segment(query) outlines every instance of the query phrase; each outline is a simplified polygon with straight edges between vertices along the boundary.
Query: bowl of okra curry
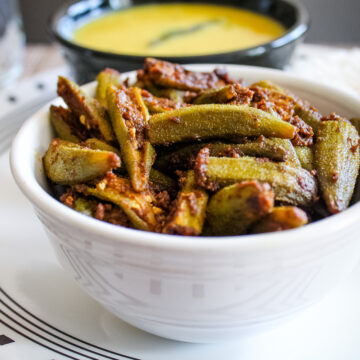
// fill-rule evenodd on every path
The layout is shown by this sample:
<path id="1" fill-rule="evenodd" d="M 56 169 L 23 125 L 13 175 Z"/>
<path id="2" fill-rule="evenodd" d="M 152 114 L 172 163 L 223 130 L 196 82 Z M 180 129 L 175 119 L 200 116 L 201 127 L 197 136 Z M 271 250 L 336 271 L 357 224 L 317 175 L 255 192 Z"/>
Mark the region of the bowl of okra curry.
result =
<path id="1" fill-rule="evenodd" d="M 50 31 L 54 38 L 60 45 L 66 60 L 75 78 L 80 84 L 91 81 L 104 67 L 111 67 L 121 72 L 135 70 L 141 67 L 146 57 L 156 57 L 181 64 L 196 63 L 228 63 L 253 65 L 282 68 L 287 64 L 295 48 L 302 40 L 309 26 L 309 14 L 301 2 L 290 0 L 227 0 L 185 1 L 171 0 L 151 2 L 142 0 L 120 1 L 96 1 L 83 0 L 72 2 L 61 7 L 50 20 Z"/>
<path id="2" fill-rule="evenodd" d="M 33 204 L 62 264 L 87 293 L 124 321 L 151 333 L 177 340 L 195 342 L 214 342 L 237 338 L 271 327 L 319 299 L 353 270 L 360 258 L 360 244 L 358 240 L 360 150 L 359 146 L 360 104 L 357 98 L 338 89 L 270 69 L 232 65 L 200 65 L 184 66 L 148 57 L 139 71 L 122 74 L 109 67 L 101 71 L 94 82 L 83 87 L 66 77 L 58 77 L 58 98 L 26 122 L 15 139 L 11 154 L 11 164 L 14 177 L 20 188 Z"/>

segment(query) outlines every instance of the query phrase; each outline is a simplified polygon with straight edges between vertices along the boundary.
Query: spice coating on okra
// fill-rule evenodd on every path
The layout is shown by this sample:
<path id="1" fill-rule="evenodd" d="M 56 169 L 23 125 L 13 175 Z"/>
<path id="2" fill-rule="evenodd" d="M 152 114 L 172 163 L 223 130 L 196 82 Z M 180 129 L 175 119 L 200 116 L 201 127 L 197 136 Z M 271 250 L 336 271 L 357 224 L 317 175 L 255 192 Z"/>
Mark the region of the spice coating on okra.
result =
<path id="1" fill-rule="evenodd" d="M 258 136 L 263 135 L 267 137 L 275 137 L 289 139 L 293 139 L 297 132 L 296 127 L 284 121 L 276 115 L 245 105 L 209 104 L 203 105 L 195 105 L 165 112 L 151 116 L 149 121 L 148 132 L 149 141 L 154 145 L 163 145 L 181 142 L 188 142 L 194 140 L 194 136 L 198 140 L 220 138 L 227 138 L 237 136 Z M 178 119 L 176 122 L 172 121 L 172 117 Z"/>
<path id="2" fill-rule="evenodd" d="M 106 69 L 98 75 L 96 91 L 94 97 L 66 78 L 59 77 L 58 92 L 68 107 L 50 106 L 50 120 L 57 135 L 50 145 L 43 159 L 44 167 L 55 197 L 66 206 L 82 214 L 114 225 L 163 234 L 159 236 L 193 236 L 229 236 L 291 230 L 340 212 L 359 199 L 359 173 L 360 159 L 358 114 L 350 121 L 334 113 L 323 116 L 316 108 L 287 89 L 264 79 L 247 87 L 243 79 L 233 79 L 223 70 L 215 69 L 209 72 L 191 71 L 179 65 L 154 59 L 147 59 L 142 70 L 137 71 L 137 78 L 134 82 L 112 69 Z"/>
<path id="3" fill-rule="evenodd" d="M 111 143 L 115 141 L 115 137 L 106 110 L 97 100 L 90 97 L 85 94 L 77 84 L 66 78 L 59 76 L 57 92 L 64 100 L 68 107 L 78 118 L 81 123 L 90 131 L 94 134 L 94 136 Z"/>
<path id="4" fill-rule="evenodd" d="M 206 73 L 189 71 L 179 65 L 151 58 L 145 60 L 144 69 L 139 72 L 138 76 L 142 79 L 147 79 L 157 85 L 182 90 L 188 90 L 197 91 L 220 87 L 230 83 L 235 83 L 224 71 L 215 69 L 213 72 Z"/>
<path id="5" fill-rule="evenodd" d="M 349 122 L 339 117 L 335 117 L 338 120 L 328 120 L 322 121 L 318 131 L 318 139 L 315 148 L 315 165 L 323 198 L 330 213 L 337 213 L 347 208 L 351 200 L 359 170 L 360 153 L 359 150 L 359 136 L 354 126 Z M 333 115 L 329 118 L 334 119 Z"/>

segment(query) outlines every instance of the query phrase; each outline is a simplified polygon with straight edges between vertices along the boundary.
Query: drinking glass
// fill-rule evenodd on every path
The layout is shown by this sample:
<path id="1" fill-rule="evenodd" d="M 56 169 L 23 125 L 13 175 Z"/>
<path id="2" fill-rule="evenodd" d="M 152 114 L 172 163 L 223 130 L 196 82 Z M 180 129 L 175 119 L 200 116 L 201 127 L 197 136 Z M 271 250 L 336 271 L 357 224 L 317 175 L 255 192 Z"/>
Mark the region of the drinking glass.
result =
<path id="1" fill-rule="evenodd" d="M 23 66 L 23 61 L 25 42 L 25 37 L 22 28 L 22 23 L 17 0 L 0 0 L 0 88 L 4 87 L 17 78 L 21 74 Z"/>

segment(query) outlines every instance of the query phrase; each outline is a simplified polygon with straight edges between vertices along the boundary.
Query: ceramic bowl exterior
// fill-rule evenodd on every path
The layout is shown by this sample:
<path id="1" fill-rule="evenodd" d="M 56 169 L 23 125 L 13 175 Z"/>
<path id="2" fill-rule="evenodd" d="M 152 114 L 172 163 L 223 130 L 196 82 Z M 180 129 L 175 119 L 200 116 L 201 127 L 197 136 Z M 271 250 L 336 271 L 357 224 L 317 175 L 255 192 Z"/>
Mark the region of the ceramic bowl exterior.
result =
<path id="1" fill-rule="evenodd" d="M 356 204 L 339 214 L 295 230 L 247 236 L 206 238 L 186 237 L 152 233 L 129 229 L 99 221 L 78 213 L 63 205 L 52 197 L 43 171 L 41 159 L 54 135 L 49 122 L 47 105 L 27 121 L 20 130 L 12 146 L 11 157 L 12 172 L 19 187 L 31 202 L 50 239 L 62 265 L 88 294 L 121 319 L 145 331 L 172 339 L 193 342 L 214 342 L 234 339 L 270 328 L 318 300 L 353 270 L 359 261 L 360 251 L 359 230 L 360 204 Z M 243 78 L 249 83 L 263 79 L 272 80 L 288 88 L 301 97 L 311 101 L 324 115 L 334 111 L 345 116 L 360 116 L 360 104 L 358 99 L 339 90 L 295 77 L 279 71 L 242 66 L 230 66 L 226 67 L 234 78 Z M 206 71 L 215 68 L 210 65 L 199 65 L 191 68 Z M 94 83 L 84 88 L 91 94 L 94 90 Z M 62 100 L 58 99 L 51 103 L 60 104 Z"/>

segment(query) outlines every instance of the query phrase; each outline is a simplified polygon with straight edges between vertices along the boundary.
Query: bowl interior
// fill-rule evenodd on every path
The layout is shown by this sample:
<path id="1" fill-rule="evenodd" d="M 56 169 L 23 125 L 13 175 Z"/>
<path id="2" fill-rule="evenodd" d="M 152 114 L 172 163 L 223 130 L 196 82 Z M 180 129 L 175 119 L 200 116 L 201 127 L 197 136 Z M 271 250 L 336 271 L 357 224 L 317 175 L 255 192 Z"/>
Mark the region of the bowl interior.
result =
<path id="1" fill-rule="evenodd" d="M 72 43 L 72 37 L 75 30 L 80 26 L 111 11 L 115 11 L 129 8 L 129 7 L 149 4 L 148 0 L 130 0 L 108 1 L 102 1 L 82 0 L 69 5 L 64 6 L 56 13 L 51 21 L 51 28 L 55 35 L 63 41 L 66 41 L 81 48 L 83 47 Z M 306 29 L 308 20 L 306 11 L 302 5 L 292 0 L 225 0 L 221 1 L 217 0 L 198 0 L 190 2 L 198 3 L 220 4 L 224 6 L 239 7 L 266 15 L 280 22 L 287 30 L 281 37 L 282 38 L 299 24 L 305 24 L 305 28 L 300 31 L 297 35 L 301 36 Z M 184 0 L 157 0 L 156 3 L 170 3 L 189 2 Z M 107 52 L 98 51 L 102 53 Z"/>
<path id="2" fill-rule="evenodd" d="M 89 218 L 66 207 L 52 197 L 42 166 L 42 158 L 54 136 L 48 116 L 49 103 L 25 123 L 19 132 L 13 144 L 11 155 L 11 166 L 16 181 L 26 196 L 38 207 L 44 212 L 54 213 L 58 217 L 77 225 L 81 224 L 95 233 L 104 236 L 110 236 L 126 237 L 131 241 L 162 247 L 172 247 L 192 251 L 215 248 L 225 252 L 227 243 L 237 247 L 241 246 L 255 248 L 262 246 L 273 246 L 274 244 L 289 243 L 289 235 L 290 231 L 292 242 L 302 241 L 315 231 L 319 233 L 332 231 L 352 224 L 360 214 L 360 204 L 356 204 L 341 213 L 294 230 L 280 232 L 274 236 L 270 234 L 246 235 L 240 237 L 216 237 L 208 238 L 211 242 L 201 241 L 197 238 L 151 233 L 116 226 Z M 360 102 L 358 98 L 334 88 L 311 81 L 298 78 L 280 71 L 245 66 L 227 65 L 227 69 L 232 78 L 243 78 L 249 84 L 256 81 L 267 79 L 275 82 L 289 89 L 302 98 L 309 101 L 314 105 L 324 114 L 328 114 L 334 111 L 346 117 L 360 117 Z M 220 65 L 195 65 L 187 67 L 194 70 L 209 71 Z M 85 86 L 84 90 L 91 94 L 95 92 L 95 82 Z M 136 73 L 132 72 L 122 75 L 131 79 L 135 78 Z M 60 98 L 50 102 L 55 105 L 64 104 Z"/>

